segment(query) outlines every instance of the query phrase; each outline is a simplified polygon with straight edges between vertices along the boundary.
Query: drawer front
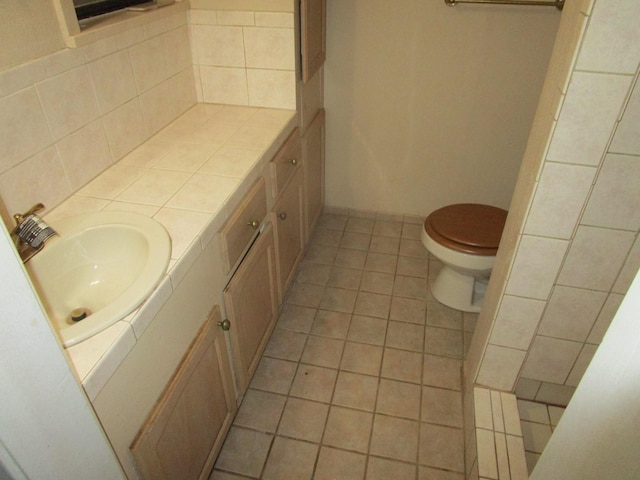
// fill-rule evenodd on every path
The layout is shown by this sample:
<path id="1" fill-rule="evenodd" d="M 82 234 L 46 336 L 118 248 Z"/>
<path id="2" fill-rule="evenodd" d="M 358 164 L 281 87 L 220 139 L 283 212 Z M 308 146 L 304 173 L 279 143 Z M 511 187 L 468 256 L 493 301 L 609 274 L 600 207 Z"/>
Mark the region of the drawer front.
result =
<path id="1" fill-rule="evenodd" d="M 288 138 L 271 162 L 271 168 L 273 179 L 273 197 L 277 196 L 290 177 L 299 169 L 302 167 L 301 156 L 301 147 L 299 133 L 297 127 Z"/>
<path id="2" fill-rule="evenodd" d="M 264 177 L 260 177 L 256 183 L 246 195 L 243 200 L 230 217 L 220 232 L 221 234 L 221 254 L 225 274 L 229 272 L 239 259 L 246 248 L 257 233 L 260 226 L 267 213 L 265 186 Z"/>

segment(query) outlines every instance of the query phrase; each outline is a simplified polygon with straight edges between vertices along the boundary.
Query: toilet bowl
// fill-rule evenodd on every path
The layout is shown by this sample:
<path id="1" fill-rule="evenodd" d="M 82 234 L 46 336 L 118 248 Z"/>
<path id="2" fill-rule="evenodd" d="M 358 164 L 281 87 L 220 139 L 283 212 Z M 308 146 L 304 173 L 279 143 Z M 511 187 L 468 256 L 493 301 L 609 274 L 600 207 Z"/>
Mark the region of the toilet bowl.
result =
<path id="1" fill-rule="evenodd" d="M 507 215 L 507 211 L 492 206 L 477 204 L 454 204 L 439 209 L 428 215 L 421 233 L 422 242 L 429 252 L 444 264 L 431 286 L 432 295 L 441 303 L 452 308 L 468 312 L 480 312 L 484 293 L 495 259 Z"/>

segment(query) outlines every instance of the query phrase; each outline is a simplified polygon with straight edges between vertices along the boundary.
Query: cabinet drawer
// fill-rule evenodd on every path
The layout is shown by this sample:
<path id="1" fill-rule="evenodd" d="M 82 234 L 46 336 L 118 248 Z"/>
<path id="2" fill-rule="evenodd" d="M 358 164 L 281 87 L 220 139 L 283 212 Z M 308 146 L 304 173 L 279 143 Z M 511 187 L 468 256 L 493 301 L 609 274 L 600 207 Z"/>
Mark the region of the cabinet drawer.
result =
<path id="1" fill-rule="evenodd" d="M 257 232 L 259 227 L 267 213 L 265 186 L 264 177 L 260 177 L 252 188 L 245 196 L 243 200 L 230 217 L 220 232 L 221 236 L 221 254 L 225 274 L 229 272 L 239 259 L 246 248 Z"/>
<path id="2" fill-rule="evenodd" d="M 290 177 L 301 167 L 301 149 L 299 133 L 297 127 L 291 134 L 278 152 L 271 161 L 271 168 L 273 180 L 273 197 L 277 196 Z"/>

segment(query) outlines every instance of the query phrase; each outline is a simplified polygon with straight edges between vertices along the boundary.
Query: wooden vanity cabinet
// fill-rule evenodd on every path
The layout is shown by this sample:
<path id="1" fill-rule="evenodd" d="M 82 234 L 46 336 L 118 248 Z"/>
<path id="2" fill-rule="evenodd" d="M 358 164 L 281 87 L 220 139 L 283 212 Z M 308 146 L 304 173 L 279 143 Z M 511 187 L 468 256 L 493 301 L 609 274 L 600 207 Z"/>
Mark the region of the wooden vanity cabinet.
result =
<path id="1" fill-rule="evenodd" d="M 304 186 L 305 196 L 304 200 L 305 216 L 305 236 L 306 242 L 308 242 L 324 206 L 324 194 L 325 178 L 324 174 L 325 164 L 325 113 L 323 108 L 315 117 L 302 137 L 301 141 L 302 147 L 302 153 L 304 168 Z"/>
<path id="2" fill-rule="evenodd" d="M 281 303 L 296 273 L 296 268 L 302 257 L 305 248 L 304 233 L 304 179 L 303 170 L 299 170 L 281 192 L 271 212 L 272 221 L 275 226 L 277 267 L 279 291 L 279 299 Z"/>
<path id="3" fill-rule="evenodd" d="M 257 366 L 277 319 L 278 305 L 278 292 L 276 280 L 276 258 L 273 228 L 270 221 L 258 236 L 224 291 L 224 297 L 227 315 L 230 322 L 230 333 L 238 387 L 240 394 L 245 392 Z"/>
<path id="4" fill-rule="evenodd" d="M 221 320 L 219 309 L 216 305 L 210 317 L 204 324 L 183 358 L 177 370 L 130 447 L 131 452 L 141 477 L 148 480 L 207 479 L 234 417 L 237 408 L 227 347 L 223 332 L 218 324 Z"/>
<path id="5" fill-rule="evenodd" d="M 302 81 L 306 85 L 324 63 L 326 55 L 326 0 L 301 0 L 300 8 L 301 32 Z"/>

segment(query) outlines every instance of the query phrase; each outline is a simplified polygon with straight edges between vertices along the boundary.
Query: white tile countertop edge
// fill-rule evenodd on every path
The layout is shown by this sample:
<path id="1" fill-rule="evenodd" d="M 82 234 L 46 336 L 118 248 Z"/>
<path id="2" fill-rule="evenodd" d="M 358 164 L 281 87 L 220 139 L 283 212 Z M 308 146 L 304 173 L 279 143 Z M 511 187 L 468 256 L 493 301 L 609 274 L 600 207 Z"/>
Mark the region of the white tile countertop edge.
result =
<path id="1" fill-rule="evenodd" d="M 255 180 L 263 173 L 263 168 L 282 145 L 297 124 L 296 111 L 263 108 L 205 104 L 197 104 L 112 166 L 49 213 L 45 218 L 54 226 L 56 219 L 87 212 L 108 209 L 133 210 L 153 217 L 166 227 L 172 239 L 172 252 L 167 274 L 155 290 L 136 311 L 96 335 L 65 350 L 90 400 L 94 399 L 142 335 L 145 329 L 171 295 L 202 250 L 215 235 Z M 163 199 L 151 198 L 147 201 L 144 196 L 144 174 L 177 179 L 182 183 Z M 226 185 L 224 193 L 213 200 L 207 195 L 206 202 L 200 203 L 189 183 L 205 185 L 210 181 Z M 219 153 L 230 153 L 227 157 L 233 159 L 234 154 L 243 154 L 246 167 L 243 172 L 230 160 L 221 163 L 218 171 L 213 158 Z M 197 150 L 203 145 L 204 156 L 216 152 L 205 159 L 189 159 L 189 154 L 178 155 L 181 145 L 183 151 Z M 172 154 L 176 155 L 175 165 L 170 162 Z M 186 187 L 182 199 L 179 195 L 182 187 Z M 141 188 L 136 188 L 135 181 L 140 181 Z M 184 149 L 185 144 L 192 148 Z"/>

